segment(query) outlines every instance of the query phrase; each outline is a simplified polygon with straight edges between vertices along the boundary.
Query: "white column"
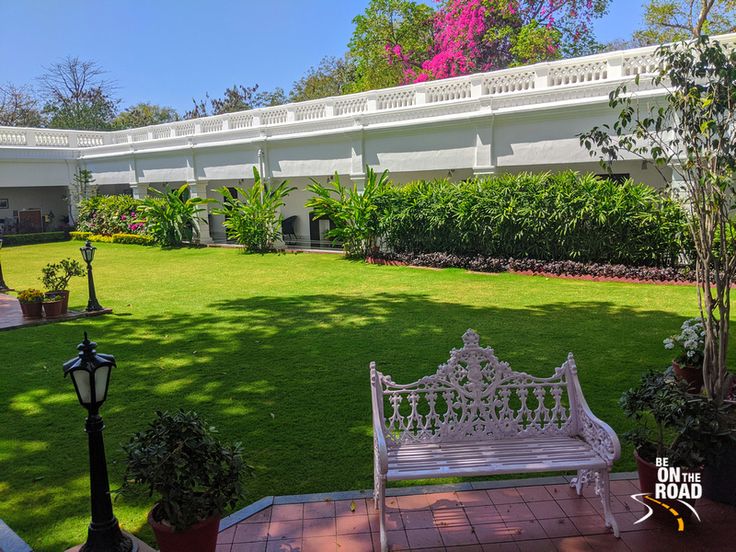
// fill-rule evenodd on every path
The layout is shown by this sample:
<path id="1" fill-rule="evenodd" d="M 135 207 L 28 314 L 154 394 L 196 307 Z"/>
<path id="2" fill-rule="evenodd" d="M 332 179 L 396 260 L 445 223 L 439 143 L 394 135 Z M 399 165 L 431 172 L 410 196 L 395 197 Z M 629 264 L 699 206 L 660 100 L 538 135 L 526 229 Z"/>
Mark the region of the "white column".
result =
<path id="1" fill-rule="evenodd" d="M 473 169 L 473 174 L 477 176 L 495 174 L 496 170 L 494 162 L 493 151 L 493 131 L 494 119 L 492 116 L 487 124 L 481 124 L 476 127 L 475 132 L 475 157 Z"/>
<path id="2" fill-rule="evenodd" d="M 670 184 L 670 196 L 681 201 L 686 200 L 688 195 L 687 184 L 682 174 L 683 170 L 682 166 L 678 163 L 672 165 L 672 176 Z"/>
<path id="3" fill-rule="evenodd" d="M 204 244 L 208 244 L 213 243 L 210 232 L 209 223 L 209 204 L 206 203 L 200 206 L 204 209 L 199 214 L 197 223 L 199 232 L 199 243 Z M 198 198 L 207 199 L 207 181 L 198 180 L 189 183 L 190 194 L 192 198 Z"/>
<path id="4" fill-rule="evenodd" d="M 148 190 L 149 186 L 147 183 L 130 183 L 129 185 L 132 191 L 132 194 L 135 199 L 142 200 L 146 198 L 148 194 Z"/>
<path id="5" fill-rule="evenodd" d="M 68 200 L 69 214 L 70 219 L 69 223 L 74 226 L 77 224 L 79 211 L 79 202 L 81 199 L 79 196 L 77 186 L 73 183 L 68 185 L 68 192 L 67 196 Z"/>

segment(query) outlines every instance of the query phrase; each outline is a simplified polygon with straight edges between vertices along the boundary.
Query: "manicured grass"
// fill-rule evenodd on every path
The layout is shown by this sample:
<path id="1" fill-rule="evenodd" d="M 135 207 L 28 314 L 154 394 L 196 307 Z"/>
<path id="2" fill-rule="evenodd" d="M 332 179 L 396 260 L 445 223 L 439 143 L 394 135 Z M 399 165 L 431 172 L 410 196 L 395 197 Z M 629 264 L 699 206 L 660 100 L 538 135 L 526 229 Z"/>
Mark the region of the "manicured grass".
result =
<path id="1" fill-rule="evenodd" d="M 347 261 L 338 256 L 305 254 L 246 256 L 232 249 L 161 250 L 137 246 L 98 244 L 95 272 L 100 303 L 115 310 L 109 316 L 0 333 L 0 516 L 38 551 L 58 551 L 84 540 L 89 513 L 84 413 L 61 369 L 62 362 L 74 356 L 84 330 L 118 361 L 103 414 L 108 425 L 105 436 L 113 486 L 119 485 L 123 469 L 120 445 L 152 418 L 155 409 L 197 409 L 228 439 L 242 441 L 257 475 L 249 482 L 246 503 L 268 495 L 371 488 L 372 482 L 372 450 L 368 364 L 372 359 L 398 382 L 415 379 L 436 369 L 470 326 L 514 368 L 545 376 L 564 360 L 568 351 L 575 352 L 583 388 L 594 412 L 621 433 L 630 427 L 617 405 L 619 396 L 648 368 L 663 368 L 669 360 L 661 340 L 678 329 L 683 319 L 697 313 L 694 287 L 588 282 L 528 276 L 471 274 L 455 269 L 442 271 L 370 265 Z M 5 280 L 15 288 L 37 286 L 42 265 L 68 256 L 79 257 L 78 241 L 3 249 Z M 119 497 L 114 506 L 124 528 L 153 541 L 144 521 L 153 500 L 141 495 Z M 86 302 L 86 282 L 79 278 L 72 285 L 71 305 L 80 309 Z M 617 470 L 634 469 L 630 448 L 626 446 Z"/>

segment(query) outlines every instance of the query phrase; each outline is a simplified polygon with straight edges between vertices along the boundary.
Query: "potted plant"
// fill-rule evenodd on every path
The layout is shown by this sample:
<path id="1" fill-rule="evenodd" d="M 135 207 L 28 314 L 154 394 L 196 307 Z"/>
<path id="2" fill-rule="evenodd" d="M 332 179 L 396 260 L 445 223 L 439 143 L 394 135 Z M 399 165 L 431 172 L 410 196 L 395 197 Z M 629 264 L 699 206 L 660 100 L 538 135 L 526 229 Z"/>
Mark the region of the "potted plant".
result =
<path id="1" fill-rule="evenodd" d="M 159 499 L 149 514 L 148 520 L 155 534 L 161 552 L 215 552 L 220 517 L 228 509 L 234 507 L 242 494 L 242 478 L 252 470 L 243 460 L 240 444 L 227 445 L 218 440 L 213 429 L 196 413 L 181 410 L 175 413 L 158 412 L 154 420 L 145 431 L 136 433 L 124 448 L 127 455 L 127 468 L 124 489 L 131 484 L 145 485 L 151 494 L 156 493 Z"/>
<path id="2" fill-rule="evenodd" d="M 81 277 L 87 273 L 80 262 L 69 258 L 61 260 L 57 263 L 48 263 L 42 270 L 41 280 L 46 290 L 62 297 L 62 314 L 66 314 L 68 310 L 68 301 L 69 297 L 68 284 L 72 277 Z"/>
<path id="3" fill-rule="evenodd" d="M 47 318 L 56 318 L 62 315 L 63 305 L 63 295 L 55 292 L 45 293 L 43 300 L 43 310 Z"/>
<path id="4" fill-rule="evenodd" d="M 703 359 L 705 340 L 705 331 L 701 318 L 693 318 L 683 322 L 680 333 L 669 337 L 664 340 L 664 348 L 670 350 L 676 350 L 678 354 L 672 361 L 673 370 L 677 378 L 687 381 L 691 393 L 699 393 L 703 385 Z"/>
<path id="5" fill-rule="evenodd" d="M 42 291 L 35 289 L 27 289 L 19 291 L 18 298 L 24 318 L 38 319 L 42 317 L 42 305 L 44 294 Z"/>

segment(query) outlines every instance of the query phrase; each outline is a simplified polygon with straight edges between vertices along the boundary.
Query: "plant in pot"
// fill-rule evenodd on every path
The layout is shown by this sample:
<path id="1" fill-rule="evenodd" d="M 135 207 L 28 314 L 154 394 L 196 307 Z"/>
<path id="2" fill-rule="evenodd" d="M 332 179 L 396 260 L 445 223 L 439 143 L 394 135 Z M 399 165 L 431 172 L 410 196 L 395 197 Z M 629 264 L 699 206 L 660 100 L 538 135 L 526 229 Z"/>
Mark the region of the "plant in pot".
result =
<path id="1" fill-rule="evenodd" d="M 44 293 L 42 291 L 35 289 L 26 289 L 18 292 L 18 298 L 24 318 L 38 319 L 42 317 L 42 305 L 44 297 Z"/>
<path id="2" fill-rule="evenodd" d="M 44 313 L 47 318 L 55 318 L 62 315 L 64 295 L 54 292 L 49 292 L 44 295 L 43 302 L 43 309 Z"/>
<path id="3" fill-rule="evenodd" d="M 80 277 L 87 274 L 81 263 L 70 258 L 61 260 L 57 263 L 50 263 L 43 267 L 42 272 L 41 280 L 48 293 L 63 297 L 62 300 L 61 314 L 66 314 L 68 310 L 68 304 L 69 294 L 68 285 L 72 277 Z"/>
<path id="4" fill-rule="evenodd" d="M 216 432 L 198 414 L 181 410 L 175 413 L 157 412 L 156 417 L 146 430 L 135 434 L 124 448 L 127 455 L 127 469 L 123 490 L 134 484 L 144 485 L 152 495 L 157 494 L 159 499 L 149 514 L 148 520 L 153 529 L 161 552 L 215 552 L 220 517 L 228 509 L 234 507 L 242 495 L 243 476 L 251 472 L 252 468 L 245 463 L 240 444 L 224 445 L 216 436 Z"/>
<path id="5" fill-rule="evenodd" d="M 703 355 L 705 340 L 705 330 L 701 318 L 693 318 L 683 322 L 680 333 L 669 337 L 664 340 L 664 349 L 677 351 L 677 355 L 672 361 L 673 371 L 676 377 L 687 382 L 691 393 L 699 393 L 703 385 Z"/>

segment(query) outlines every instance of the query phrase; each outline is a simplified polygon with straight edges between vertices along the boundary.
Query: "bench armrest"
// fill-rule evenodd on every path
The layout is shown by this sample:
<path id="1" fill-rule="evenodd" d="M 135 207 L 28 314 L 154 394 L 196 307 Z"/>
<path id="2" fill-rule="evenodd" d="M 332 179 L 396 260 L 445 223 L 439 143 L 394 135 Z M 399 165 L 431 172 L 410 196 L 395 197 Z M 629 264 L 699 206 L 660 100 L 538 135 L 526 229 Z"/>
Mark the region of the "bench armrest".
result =
<path id="1" fill-rule="evenodd" d="M 619 439 L 613 429 L 606 423 L 593 414 L 583 395 L 577 372 L 576 364 L 571 352 L 566 363 L 569 383 L 571 384 L 570 395 L 572 412 L 575 417 L 576 430 L 579 437 L 590 446 L 600 456 L 604 459 L 609 466 L 620 457 L 621 451 Z"/>
<path id="2" fill-rule="evenodd" d="M 383 399 L 382 386 L 379 380 L 381 375 L 376 369 L 376 365 L 373 361 L 370 365 L 371 388 L 372 402 L 372 419 L 374 442 L 374 453 L 376 469 L 380 474 L 386 474 L 388 470 L 388 455 L 386 437 L 384 432 L 382 407 L 383 405 Z"/>

